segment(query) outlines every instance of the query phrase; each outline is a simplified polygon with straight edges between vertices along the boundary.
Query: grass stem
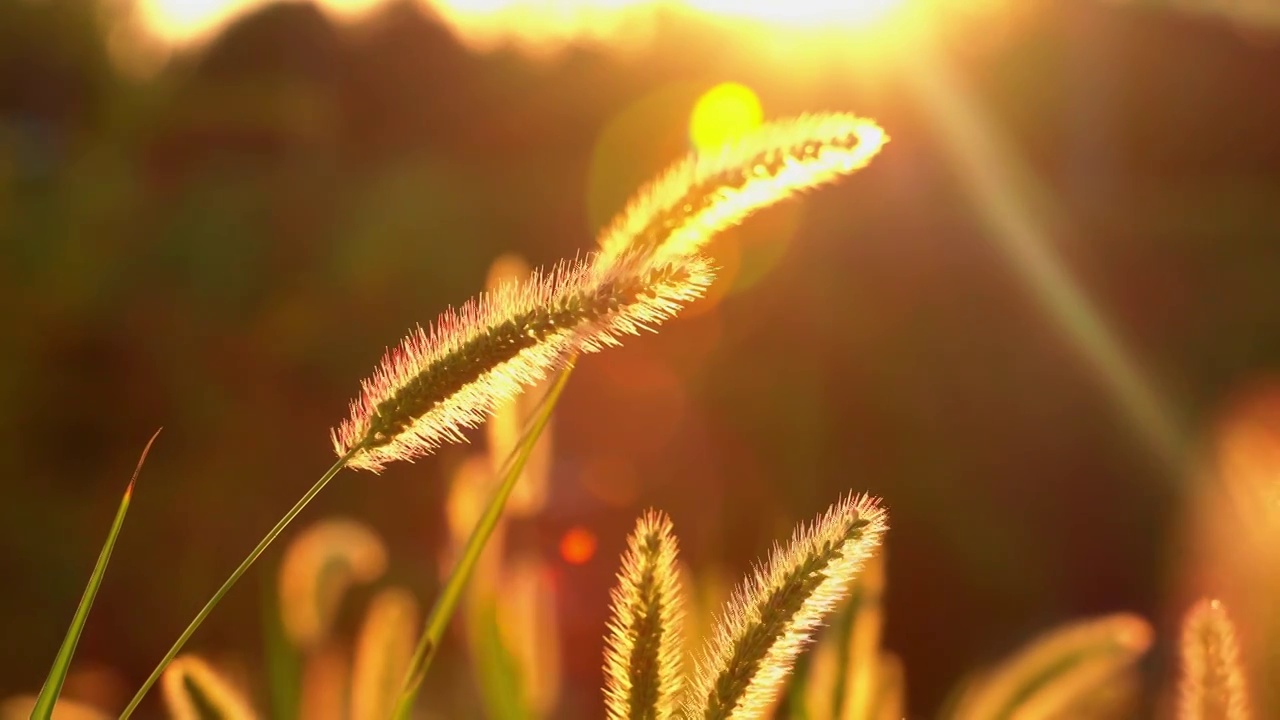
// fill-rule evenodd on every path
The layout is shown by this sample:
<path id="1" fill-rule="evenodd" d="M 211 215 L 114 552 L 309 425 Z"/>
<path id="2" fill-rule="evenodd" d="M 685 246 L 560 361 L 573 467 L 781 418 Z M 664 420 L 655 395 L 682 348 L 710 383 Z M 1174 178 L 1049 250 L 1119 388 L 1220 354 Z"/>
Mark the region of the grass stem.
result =
<path id="1" fill-rule="evenodd" d="M 506 503 L 530 456 L 538 438 L 548 423 L 552 412 L 573 368 L 574 359 L 570 359 L 544 397 L 533 415 L 521 441 L 503 464 L 501 482 L 494 492 L 484 512 L 468 539 L 457 565 L 451 573 L 439 598 L 431 610 L 409 666 L 393 718 L 397 720 L 405 720 L 409 714 L 426 673 L 439 647 L 442 638 L 482 552 L 498 523 Z"/>
<path id="2" fill-rule="evenodd" d="M 131 716 L 147 693 L 161 677 L 167 667 L 220 601 L 268 547 L 309 503 L 339 472 L 346 464 L 352 452 L 339 458 L 276 524 L 262 539 L 214 594 L 186 628 L 142 685 L 120 716 L 120 720 L 126 720 Z"/>

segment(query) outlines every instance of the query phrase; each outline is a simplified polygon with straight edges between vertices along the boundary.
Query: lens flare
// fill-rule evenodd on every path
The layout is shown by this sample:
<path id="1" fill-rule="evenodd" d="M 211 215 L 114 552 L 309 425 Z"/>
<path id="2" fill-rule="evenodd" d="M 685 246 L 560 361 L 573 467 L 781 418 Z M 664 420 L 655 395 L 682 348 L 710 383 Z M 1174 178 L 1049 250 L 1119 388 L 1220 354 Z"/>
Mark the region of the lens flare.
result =
<path id="1" fill-rule="evenodd" d="M 561 556 L 567 563 L 574 565 L 582 565 L 591 560 L 595 553 L 597 544 L 597 539 L 594 533 L 587 529 L 579 526 L 575 526 L 564 533 L 561 539 L 559 548 Z"/>
<path id="2" fill-rule="evenodd" d="M 760 126 L 763 119 L 762 105 L 755 92 L 745 85 L 733 82 L 726 82 L 715 86 L 702 95 L 694 106 L 690 121 L 690 139 L 695 148 L 702 152 L 717 149 L 728 142 Z"/>

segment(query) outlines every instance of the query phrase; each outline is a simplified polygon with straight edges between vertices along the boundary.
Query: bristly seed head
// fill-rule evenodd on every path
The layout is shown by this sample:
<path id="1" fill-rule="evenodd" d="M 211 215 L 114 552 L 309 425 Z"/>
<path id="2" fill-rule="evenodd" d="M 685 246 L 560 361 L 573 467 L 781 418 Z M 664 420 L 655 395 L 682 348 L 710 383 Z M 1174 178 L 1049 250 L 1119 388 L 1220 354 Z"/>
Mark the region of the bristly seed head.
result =
<path id="1" fill-rule="evenodd" d="M 606 715 L 611 720 L 661 720 L 673 717 L 682 679 L 682 602 L 680 580 L 676 564 L 678 549 L 670 519 L 661 512 L 650 510 L 641 517 L 629 538 L 617 584 L 611 594 L 611 607 L 604 662 Z"/>
<path id="2" fill-rule="evenodd" d="M 730 143 L 716 153 L 693 153 L 636 194 L 635 198 L 601 235 L 602 250 L 596 262 L 607 266 L 629 252 L 645 253 L 655 262 L 666 262 L 698 253 L 716 234 L 742 221 L 754 211 L 776 203 L 796 193 L 822 185 L 866 166 L 889 138 L 875 122 L 849 114 L 833 113 L 807 115 L 770 123 Z"/>
<path id="3" fill-rule="evenodd" d="M 410 460 L 434 450 L 443 443 L 463 440 L 462 430 L 479 426 L 497 406 L 564 365 L 575 351 L 591 352 L 619 343 L 619 335 L 632 334 L 670 317 L 687 302 L 700 296 L 714 276 L 707 260 L 697 257 L 675 264 L 654 264 L 651 259 L 627 256 L 605 270 L 594 266 L 590 260 L 560 263 L 548 273 L 536 273 L 525 283 L 509 283 L 464 305 L 461 309 L 446 311 L 429 330 L 417 329 L 386 355 L 373 376 L 362 383 L 362 395 L 351 404 L 351 416 L 331 433 L 336 454 L 348 457 L 348 467 L 378 471 L 394 460 Z"/>
<path id="4" fill-rule="evenodd" d="M 786 549 L 775 548 L 767 562 L 736 590 L 719 620 L 699 662 L 696 678 L 685 698 L 684 717 L 715 719 L 758 717 L 772 701 L 806 643 L 823 620 L 846 595 L 851 581 L 876 549 L 886 529 L 886 513 L 873 498 L 852 495 L 834 505 L 810 527 L 799 526 Z"/>
<path id="5" fill-rule="evenodd" d="M 1234 626 L 1221 601 L 1205 599 L 1195 604 L 1188 612 L 1184 621 L 1181 641 L 1182 669 L 1178 720 L 1248 720 L 1251 714 Z"/>

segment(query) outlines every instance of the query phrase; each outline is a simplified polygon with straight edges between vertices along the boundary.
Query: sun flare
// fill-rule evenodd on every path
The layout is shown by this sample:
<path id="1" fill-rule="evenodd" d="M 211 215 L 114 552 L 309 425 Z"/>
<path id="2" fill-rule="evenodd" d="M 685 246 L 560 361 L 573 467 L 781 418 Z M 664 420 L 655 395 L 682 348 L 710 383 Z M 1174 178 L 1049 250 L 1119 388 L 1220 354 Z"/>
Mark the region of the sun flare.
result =
<path id="1" fill-rule="evenodd" d="M 488 49 L 508 42 L 532 51 L 552 51 L 571 42 L 590 41 L 624 48 L 645 40 L 650 22 L 658 13 L 686 14 L 754 26 L 767 26 L 790 30 L 820 30 L 870 28 L 882 23 L 905 5 L 918 0 L 643 0 L 418 0 L 427 10 L 441 18 L 462 40 L 477 49 Z M 268 4 L 273 0 L 137 0 L 136 19 L 147 33 L 172 46 L 182 46 L 205 41 L 239 16 Z M 322 10 L 340 20 L 360 16 L 388 0 L 313 0 Z"/>

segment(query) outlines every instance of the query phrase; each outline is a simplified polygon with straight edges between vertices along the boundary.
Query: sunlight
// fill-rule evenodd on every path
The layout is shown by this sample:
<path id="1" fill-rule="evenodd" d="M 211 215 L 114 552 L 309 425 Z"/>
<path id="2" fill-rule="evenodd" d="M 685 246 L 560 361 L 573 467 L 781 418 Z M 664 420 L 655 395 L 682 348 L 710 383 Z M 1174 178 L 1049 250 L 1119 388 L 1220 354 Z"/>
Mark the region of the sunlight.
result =
<path id="1" fill-rule="evenodd" d="M 684 0 L 687 6 L 698 11 L 730 18 L 738 18 L 789 27 L 814 29 L 819 28 L 828 28 L 835 25 L 847 28 L 871 25 L 888 17 L 892 11 L 903 5 L 905 0 Z"/>
<path id="2" fill-rule="evenodd" d="M 997 245 L 1025 282 L 1027 291 L 1096 374 L 1118 410 L 1157 457 L 1180 479 L 1184 477 L 1189 442 L 1181 413 L 1159 389 L 1111 325 L 1103 310 L 1078 282 L 1057 249 L 1073 231 L 1050 190 L 999 128 L 979 99 L 930 43 L 922 43 L 916 55 L 916 67 L 905 76 L 941 144 L 945 159 L 953 166 L 964 190 L 984 223 L 987 237 Z"/>
<path id="3" fill-rule="evenodd" d="M 528 51 L 548 52 L 578 41 L 603 42 L 621 50 L 647 40 L 652 19 L 660 11 L 672 11 L 752 25 L 805 31 L 875 27 L 883 22 L 910 0 L 688 0 L 418 0 L 453 29 L 462 40 L 475 49 L 486 50 L 508 42 Z M 138 0 L 139 21 L 148 32 L 170 45 L 181 46 L 204 41 L 239 16 L 269 4 L 272 0 Z M 364 13 L 388 0 L 316 0 L 318 6 L 340 19 Z"/>
<path id="4" fill-rule="evenodd" d="M 692 111 L 690 122 L 690 138 L 695 148 L 701 151 L 717 148 L 732 139 L 758 127 L 763 121 L 763 110 L 756 93 L 744 85 L 732 82 L 725 82 L 711 88 L 698 99 Z"/>
<path id="5" fill-rule="evenodd" d="M 272 4 L 273 0 L 137 0 L 136 10 L 137 20 L 145 32 L 172 46 L 184 46 L 202 42 L 217 34 L 224 27 L 249 12 Z M 316 6 L 340 19 L 356 16 L 377 6 L 386 0 L 315 0 Z"/>

